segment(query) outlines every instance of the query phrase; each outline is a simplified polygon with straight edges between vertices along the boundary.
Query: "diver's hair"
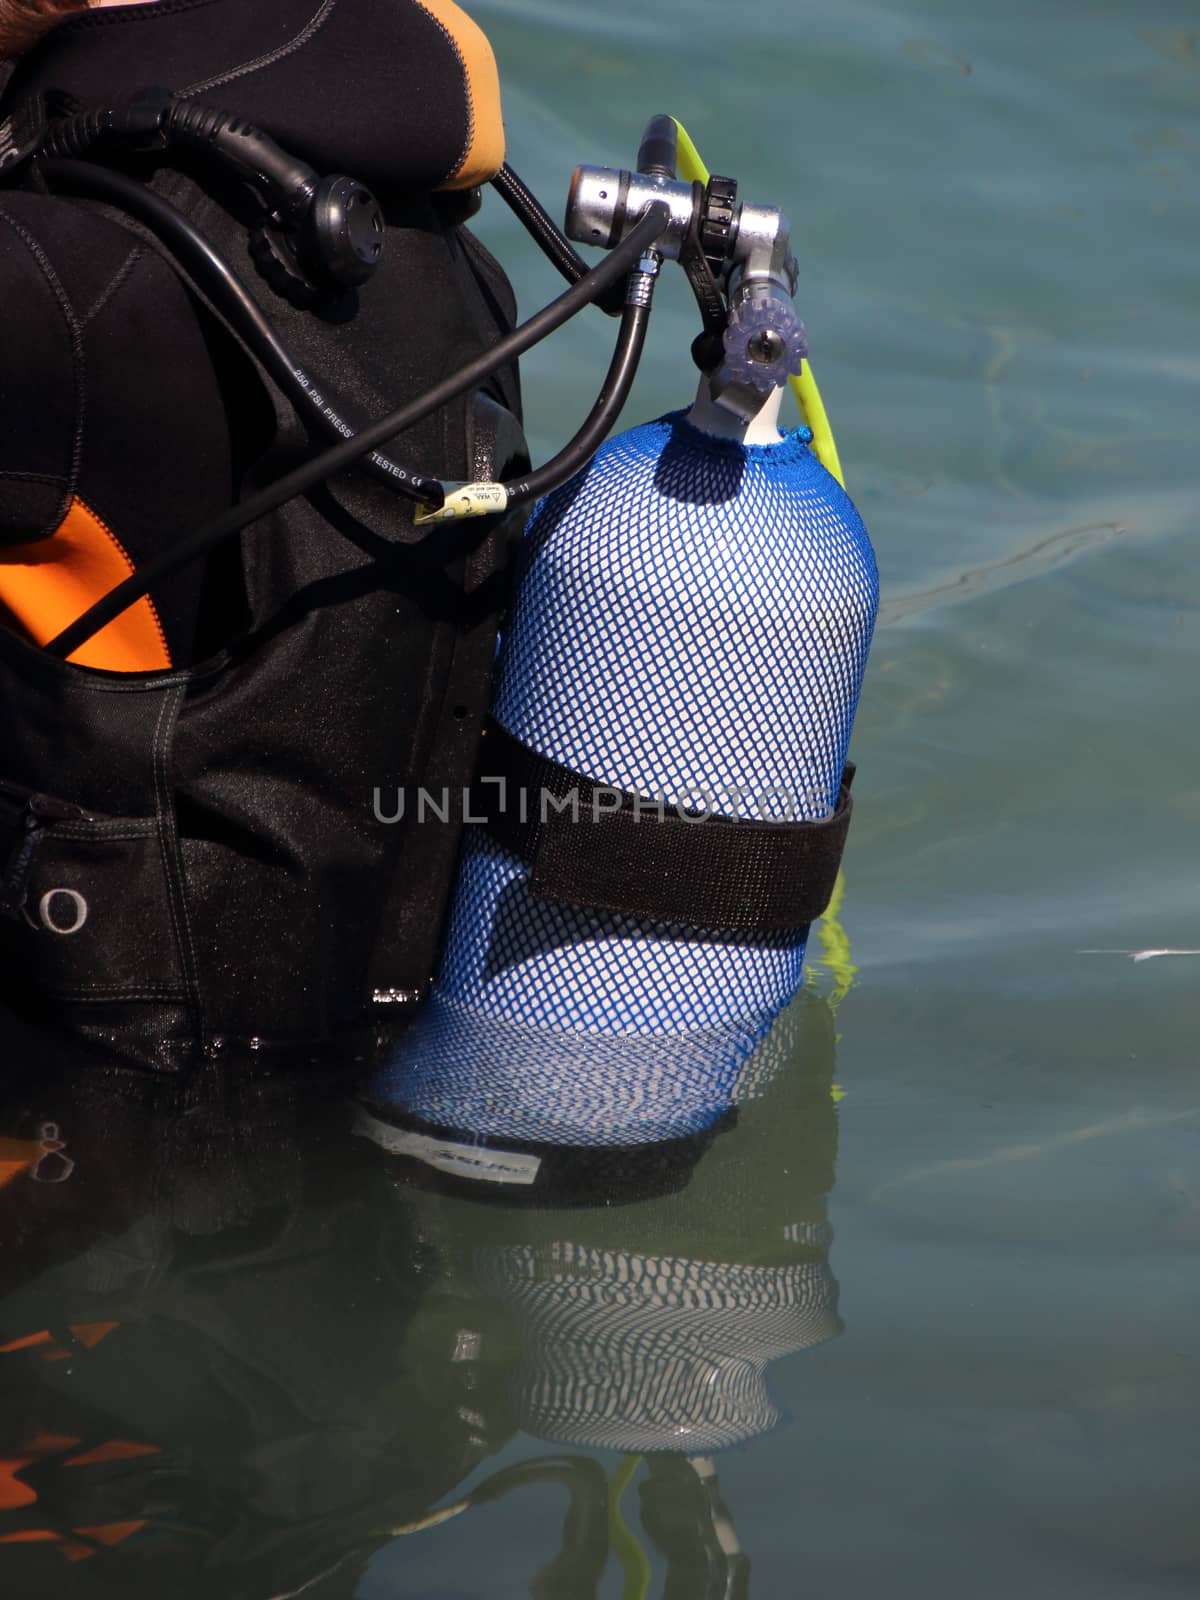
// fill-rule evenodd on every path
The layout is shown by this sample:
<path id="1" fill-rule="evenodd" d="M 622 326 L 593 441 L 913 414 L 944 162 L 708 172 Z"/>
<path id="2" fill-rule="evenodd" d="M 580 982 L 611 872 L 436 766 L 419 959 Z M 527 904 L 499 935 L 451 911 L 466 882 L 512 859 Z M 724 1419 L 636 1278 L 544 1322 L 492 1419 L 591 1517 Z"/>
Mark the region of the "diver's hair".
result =
<path id="1" fill-rule="evenodd" d="M 65 17 L 88 9 L 89 0 L 0 0 L 0 59 L 17 55 L 31 48 L 46 33 Z"/>

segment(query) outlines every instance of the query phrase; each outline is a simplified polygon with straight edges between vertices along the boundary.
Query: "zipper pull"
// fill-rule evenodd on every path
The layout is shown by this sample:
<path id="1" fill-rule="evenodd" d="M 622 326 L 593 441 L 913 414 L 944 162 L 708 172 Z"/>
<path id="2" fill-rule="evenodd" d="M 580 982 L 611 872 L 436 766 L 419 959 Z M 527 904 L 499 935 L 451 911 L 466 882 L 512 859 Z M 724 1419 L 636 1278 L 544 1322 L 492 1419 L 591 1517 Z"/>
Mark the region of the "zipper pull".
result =
<path id="1" fill-rule="evenodd" d="M 27 830 L 38 828 L 50 823 L 62 821 L 85 821 L 94 820 L 89 812 L 78 806 L 47 795 L 34 793 L 30 795 L 26 803 L 25 826 Z"/>

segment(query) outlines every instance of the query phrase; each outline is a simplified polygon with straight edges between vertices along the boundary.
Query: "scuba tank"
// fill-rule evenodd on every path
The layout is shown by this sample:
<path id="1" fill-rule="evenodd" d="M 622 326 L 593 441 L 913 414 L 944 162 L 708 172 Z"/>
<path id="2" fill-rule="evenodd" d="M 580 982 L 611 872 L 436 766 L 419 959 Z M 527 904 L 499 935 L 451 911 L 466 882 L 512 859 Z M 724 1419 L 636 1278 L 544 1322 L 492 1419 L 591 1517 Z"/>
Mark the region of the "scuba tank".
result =
<path id="1" fill-rule="evenodd" d="M 655 249 L 685 266 L 706 323 L 693 351 L 703 370 L 697 404 L 609 439 L 584 472 L 541 500 L 523 536 L 515 602 L 502 637 L 477 800 L 488 826 L 469 829 L 432 1002 L 370 1094 L 422 1123 L 475 1136 L 619 1145 L 688 1135 L 717 1121 L 746 1052 L 801 982 L 808 926 L 829 901 L 850 813 L 847 749 L 877 605 L 877 568 L 864 526 L 842 486 L 813 451 L 807 426 L 781 436 L 772 421 L 783 382 L 801 374 L 805 335 L 790 303 L 796 277 L 786 219 L 777 209 L 737 204 L 732 180 L 679 183 L 672 119 L 653 120 L 635 173 L 579 168 L 572 183 L 567 233 L 612 244 L 652 198 L 670 205 L 672 224 Z"/>

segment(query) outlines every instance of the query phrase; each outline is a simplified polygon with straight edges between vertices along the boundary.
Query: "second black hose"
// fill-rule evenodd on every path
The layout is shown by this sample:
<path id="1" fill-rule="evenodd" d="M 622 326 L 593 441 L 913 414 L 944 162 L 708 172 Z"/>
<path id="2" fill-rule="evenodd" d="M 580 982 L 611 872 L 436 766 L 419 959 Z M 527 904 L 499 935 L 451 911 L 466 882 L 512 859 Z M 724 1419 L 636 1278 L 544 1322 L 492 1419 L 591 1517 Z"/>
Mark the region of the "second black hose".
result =
<path id="1" fill-rule="evenodd" d="M 511 166 L 505 163 L 491 181 L 492 185 L 551 263 L 569 283 L 578 282 L 588 270 L 588 264 L 579 254 L 532 192 Z M 620 286 L 616 285 L 594 301 L 603 310 L 613 315 L 621 310 L 623 301 Z"/>
<path id="2" fill-rule="evenodd" d="M 656 202 L 649 207 L 628 235 L 586 276 L 487 351 L 411 402 L 362 429 L 358 435 L 315 456 L 152 559 L 99 600 L 45 646 L 48 655 L 66 660 L 101 628 L 146 594 L 161 578 L 201 556 L 206 550 L 358 460 L 361 456 L 484 381 L 494 371 L 511 362 L 579 312 L 609 286 L 625 278 L 640 256 L 654 245 L 670 220 L 667 205 Z"/>
<path id="3" fill-rule="evenodd" d="M 625 306 L 614 353 L 600 393 L 585 422 L 569 443 L 550 460 L 524 477 L 505 484 L 509 507 L 529 503 L 561 485 L 585 466 L 615 425 L 634 382 L 644 347 L 649 323 L 653 277 L 645 275 L 649 280 L 644 298 Z"/>

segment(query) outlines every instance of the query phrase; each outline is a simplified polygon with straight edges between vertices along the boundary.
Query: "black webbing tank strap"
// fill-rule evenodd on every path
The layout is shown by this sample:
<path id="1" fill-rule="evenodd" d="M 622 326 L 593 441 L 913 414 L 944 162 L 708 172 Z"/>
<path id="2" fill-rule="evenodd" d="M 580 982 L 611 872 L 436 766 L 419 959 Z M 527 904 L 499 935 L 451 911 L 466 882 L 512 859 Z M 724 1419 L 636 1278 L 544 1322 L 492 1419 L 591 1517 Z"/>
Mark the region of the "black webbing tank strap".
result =
<path id="1" fill-rule="evenodd" d="M 472 802 L 472 820 L 485 820 L 495 842 L 530 864 L 529 892 L 571 906 L 618 912 L 654 921 L 743 934 L 767 933 L 800 927 L 822 914 L 832 896 L 850 822 L 853 764 L 846 763 L 834 814 L 817 822 L 777 822 L 677 811 L 672 805 L 600 784 L 531 750 L 492 719 L 486 729 L 480 778 Z"/>

